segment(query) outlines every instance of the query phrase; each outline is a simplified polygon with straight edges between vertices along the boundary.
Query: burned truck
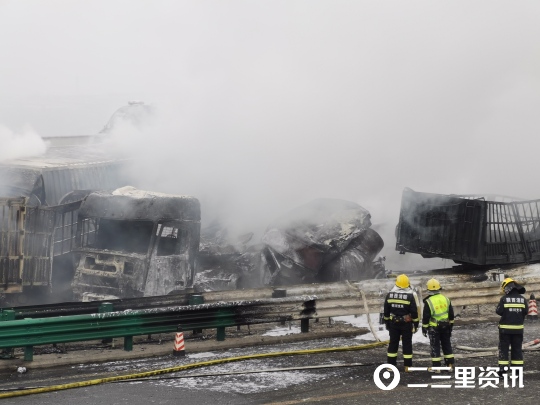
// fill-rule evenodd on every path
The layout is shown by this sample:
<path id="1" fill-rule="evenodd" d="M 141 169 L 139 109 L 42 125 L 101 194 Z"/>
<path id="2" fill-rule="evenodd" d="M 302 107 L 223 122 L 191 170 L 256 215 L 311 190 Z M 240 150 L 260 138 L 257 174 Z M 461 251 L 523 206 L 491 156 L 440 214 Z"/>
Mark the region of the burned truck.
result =
<path id="1" fill-rule="evenodd" d="M 76 251 L 80 257 L 72 285 L 75 298 L 84 301 L 100 299 L 123 298 L 162 295 L 184 291 L 193 285 L 196 257 L 199 247 L 201 210 L 199 201 L 195 197 L 171 195 L 139 190 L 132 187 L 124 187 L 111 192 L 92 192 L 82 201 L 78 216 L 77 238 L 80 247 Z"/>
<path id="2" fill-rule="evenodd" d="M 347 280 L 354 281 L 386 277 L 385 257 L 376 258 L 384 246 L 384 242 L 378 233 L 371 228 L 371 217 L 368 211 L 356 203 L 343 200 L 323 198 L 311 201 L 286 213 L 272 222 L 262 236 L 261 243 L 248 245 L 253 234 L 246 234 L 234 239 L 226 238 L 226 231 L 217 224 L 212 224 L 202 230 L 201 243 L 195 288 L 202 291 L 215 289 L 254 288 L 268 285 L 279 286 L 310 283 L 331 282 Z"/>
<path id="3" fill-rule="evenodd" d="M 357 281 L 385 276 L 385 270 L 381 260 L 373 262 L 384 246 L 384 242 L 378 233 L 371 228 L 371 215 L 366 209 L 353 202 L 336 199 L 322 198 L 310 202 L 294 209 L 274 221 L 268 228 L 262 238 L 264 245 L 263 254 L 270 277 L 269 284 L 276 285 L 286 285 L 290 283 L 330 282 L 346 280 Z"/>
<path id="4" fill-rule="evenodd" d="M 82 199 L 88 192 L 84 190 L 107 189 L 114 189 L 126 184 L 125 177 L 122 169 L 124 161 L 114 158 L 97 145 L 81 145 L 77 146 L 51 147 L 43 156 L 7 161 L 0 164 L 0 304 L 21 305 L 34 302 L 44 302 L 51 298 L 51 291 L 60 297 L 67 283 L 68 290 L 73 275 L 72 252 L 75 242 L 78 209 Z M 75 193 L 74 190 L 83 190 Z"/>
<path id="5" fill-rule="evenodd" d="M 417 192 L 407 188 L 403 190 L 399 221 L 396 230 L 396 250 L 403 254 L 407 252 L 419 254 L 426 258 L 436 257 L 450 259 L 463 266 L 476 268 L 536 262 L 540 261 L 540 200 L 526 201 L 504 197 L 445 195 Z"/>

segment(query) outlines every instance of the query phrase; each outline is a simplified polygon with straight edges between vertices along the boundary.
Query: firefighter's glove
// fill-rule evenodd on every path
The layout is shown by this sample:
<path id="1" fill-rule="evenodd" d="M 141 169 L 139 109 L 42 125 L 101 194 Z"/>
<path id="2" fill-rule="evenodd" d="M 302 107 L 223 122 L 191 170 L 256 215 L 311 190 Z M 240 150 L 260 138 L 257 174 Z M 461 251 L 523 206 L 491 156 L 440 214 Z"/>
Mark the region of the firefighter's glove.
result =
<path id="1" fill-rule="evenodd" d="M 427 337 L 427 328 L 422 328 L 422 333 L 424 337 Z"/>

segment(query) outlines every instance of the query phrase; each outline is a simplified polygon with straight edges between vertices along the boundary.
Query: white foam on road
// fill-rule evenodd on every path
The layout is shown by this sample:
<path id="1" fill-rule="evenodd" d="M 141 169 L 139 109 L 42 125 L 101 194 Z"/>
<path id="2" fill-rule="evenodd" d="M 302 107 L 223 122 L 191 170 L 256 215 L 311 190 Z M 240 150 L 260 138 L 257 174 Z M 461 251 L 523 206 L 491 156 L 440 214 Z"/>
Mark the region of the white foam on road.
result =
<path id="1" fill-rule="evenodd" d="M 282 336 L 301 333 L 301 328 L 297 326 L 291 326 L 290 328 L 288 327 L 277 327 L 263 334 L 263 336 Z"/>
<path id="2" fill-rule="evenodd" d="M 356 327 L 369 329 L 369 324 L 366 315 L 360 315 L 356 317 L 353 315 L 348 316 L 334 317 L 333 319 L 337 322 L 344 322 Z M 370 314 L 370 319 L 376 333 L 380 340 L 389 340 L 389 333 L 382 325 L 382 330 L 379 330 L 380 327 L 379 322 L 379 314 Z M 413 343 L 420 343 L 429 344 L 429 339 L 421 334 L 421 326 L 420 324 L 419 331 L 413 335 Z M 355 339 L 365 341 L 375 341 L 376 339 L 371 331 L 365 334 L 357 336 Z"/>

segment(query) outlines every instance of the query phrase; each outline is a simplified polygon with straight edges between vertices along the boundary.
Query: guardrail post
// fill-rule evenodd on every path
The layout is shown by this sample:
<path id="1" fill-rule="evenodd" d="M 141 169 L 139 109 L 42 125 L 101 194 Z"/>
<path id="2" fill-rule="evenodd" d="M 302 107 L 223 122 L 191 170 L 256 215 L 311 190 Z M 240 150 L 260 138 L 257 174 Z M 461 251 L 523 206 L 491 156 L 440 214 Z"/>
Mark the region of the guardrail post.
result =
<path id="1" fill-rule="evenodd" d="M 301 333 L 308 333 L 309 331 L 309 320 L 308 318 L 304 318 L 302 319 L 301 320 Z"/>
<path id="2" fill-rule="evenodd" d="M 188 303 L 190 305 L 199 305 L 204 304 L 204 296 L 200 294 L 192 294 L 189 296 Z M 193 329 L 193 334 L 202 334 L 203 330 L 200 328 L 196 328 L 198 329 Z"/>
<path id="3" fill-rule="evenodd" d="M 217 341 L 224 341 L 225 339 L 225 327 L 217 327 Z"/>
<path id="4" fill-rule="evenodd" d="M 272 298 L 285 298 L 287 295 L 287 290 L 282 288 L 274 288 L 273 292 L 272 293 Z M 280 325 L 284 326 L 286 322 L 283 318 L 280 322 Z"/>
<path id="5" fill-rule="evenodd" d="M 124 339 L 124 351 L 132 351 L 133 349 L 133 336 L 125 336 Z"/>
<path id="6" fill-rule="evenodd" d="M 302 315 L 307 316 L 309 317 L 303 318 L 301 320 L 301 333 L 305 333 L 309 332 L 309 319 L 313 316 L 311 315 L 316 315 L 316 302 L 315 300 L 312 300 L 304 302 L 304 310 L 302 311 Z"/>
<path id="7" fill-rule="evenodd" d="M 100 304 L 98 308 L 98 313 L 104 313 L 113 312 L 113 304 L 109 302 L 105 302 L 101 304 Z M 114 339 L 110 338 L 104 338 L 106 339 L 102 339 L 102 343 L 112 343 Z M 124 344 L 125 346 L 125 342 L 124 340 Z"/>
<path id="8" fill-rule="evenodd" d="M 24 349 L 24 360 L 27 361 L 33 361 L 33 346 L 25 346 Z"/>
<path id="9" fill-rule="evenodd" d="M 13 310 L 0 310 L 0 321 L 4 321 L 15 320 L 16 314 L 17 313 Z M 14 350 L 15 349 L 7 347 L 9 348 L 4 348 L 0 353 L 0 358 L 3 359 L 9 359 L 13 358 L 13 354 Z"/>

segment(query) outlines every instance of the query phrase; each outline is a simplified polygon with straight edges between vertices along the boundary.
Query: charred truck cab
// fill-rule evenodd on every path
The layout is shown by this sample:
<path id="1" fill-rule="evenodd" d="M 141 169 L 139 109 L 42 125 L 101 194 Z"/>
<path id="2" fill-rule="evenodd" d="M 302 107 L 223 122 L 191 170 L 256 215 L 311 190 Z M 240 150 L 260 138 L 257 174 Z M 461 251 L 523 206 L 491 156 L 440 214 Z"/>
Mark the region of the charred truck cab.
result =
<path id="1" fill-rule="evenodd" d="M 80 258 L 72 285 L 75 298 L 84 301 L 103 299 L 163 295 L 185 290 L 193 285 L 195 266 L 195 259 L 198 252 L 200 233 L 200 203 L 195 197 L 170 195 L 140 190 L 130 187 L 124 187 L 111 192 L 93 192 L 83 200 L 79 212 L 77 233 L 80 247 L 78 251 Z"/>

